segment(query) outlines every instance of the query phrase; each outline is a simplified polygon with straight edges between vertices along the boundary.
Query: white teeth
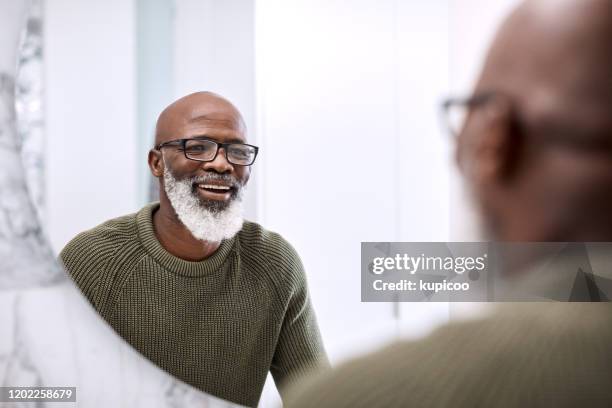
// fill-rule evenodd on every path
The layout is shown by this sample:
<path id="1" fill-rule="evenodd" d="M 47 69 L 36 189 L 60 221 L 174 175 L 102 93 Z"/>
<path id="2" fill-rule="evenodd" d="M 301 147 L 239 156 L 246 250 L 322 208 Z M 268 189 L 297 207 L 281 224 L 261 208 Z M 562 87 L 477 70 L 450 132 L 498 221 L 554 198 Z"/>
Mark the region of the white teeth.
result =
<path id="1" fill-rule="evenodd" d="M 224 190 L 226 191 L 230 189 L 231 188 L 227 186 L 215 185 L 199 184 L 198 187 L 200 188 L 209 189 Z"/>

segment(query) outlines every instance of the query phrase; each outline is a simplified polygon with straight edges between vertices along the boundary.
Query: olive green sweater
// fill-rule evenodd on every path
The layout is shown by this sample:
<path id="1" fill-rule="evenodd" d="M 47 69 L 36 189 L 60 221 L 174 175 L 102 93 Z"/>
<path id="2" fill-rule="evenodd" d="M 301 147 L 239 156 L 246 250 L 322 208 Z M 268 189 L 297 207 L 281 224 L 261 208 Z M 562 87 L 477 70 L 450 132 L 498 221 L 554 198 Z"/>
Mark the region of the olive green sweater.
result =
<path id="1" fill-rule="evenodd" d="M 612 306 L 608 303 L 525 303 L 505 305 L 486 319 L 447 325 L 420 341 L 396 343 L 380 351 L 344 364 L 336 369 L 301 381 L 285 400 L 287 408 L 371 408 L 382 407 L 473 408 L 477 407 L 524 408 L 612 407 Z"/>
<path id="2" fill-rule="evenodd" d="M 151 217 L 160 204 L 152 203 L 136 213 L 111 220 L 78 235 L 61 251 L 60 258 L 70 275 L 101 315 L 132 345 L 145 356 L 170 373 L 205 392 L 233 402 L 249 406 L 257 404 L 269 370 L 283 396 L 283 385 L 308 370 L 327 365 L 327 360 L 308 293 L 304 271 L 297 253 L 280 235 L 267 231 L 256 223 L 245 222 L 243 228 L 234 238 L 222 242 L 219 248 L 211 257 L 199 262 L 184 261 L 167 252 L 156 238 Z"/>

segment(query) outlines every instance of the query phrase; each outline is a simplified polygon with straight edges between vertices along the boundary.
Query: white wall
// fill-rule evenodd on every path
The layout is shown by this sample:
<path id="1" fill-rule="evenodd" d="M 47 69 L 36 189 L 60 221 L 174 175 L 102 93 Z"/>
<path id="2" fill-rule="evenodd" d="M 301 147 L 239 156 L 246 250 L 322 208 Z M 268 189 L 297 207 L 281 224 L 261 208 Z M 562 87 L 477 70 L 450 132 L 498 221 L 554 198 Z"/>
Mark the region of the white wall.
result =
<path id="1" fill-rule="evenodd" d="M 447 0 L 437 0 L 428 2 L 398 1 L 395 20 L 398 27 L 397 56 L 397 110 L 399 129 L 397 154 L 400 158 L 397 185 L 400 192 L 398 208 L 399 241 L 447 241 L 449 232 L 449 163 L 448 155 L 449 139 L 441 132 L 439 109 L 440 102 L 447 93 L 449 85 L 449 12 Z M 423 335 L 439 324 L 448 321 L 448 303 L 399 303 L 396 308 L 400 336 L 411 338 Z"/>
<path id="2" fill-rule="evenodd" d="M 268 227 L 280 232 L 294 244 L 302 257 L 308 273 L 312 295 L 328 351 L 335 361 L 376 346 L 395 337 L 403 315 L 409 315 L 407 332 L 423 332 L 435 321 L 449 317 L 445 304 L 425 307 L 382 303 L 360 303 L 360 241 L 446 240 L 448 235 L 448 171 L 444 140 L 439 133 L 437 104 L 448 85 L 448 26 L 447 1 L 409 2 L 362 0 L 350 2 L 322 0 L 299 1 L 263 0 L 257 2 L 256 32 L 258 132 L 262 151 L 261 159 L 260 220 Z M 410 312 L 418 308 L 418 317 Z"/>
<path id="3" fill-rule="evenodd" d="M 472 223 L 451 157 L 455 145 L 439 122 L 439 104 L 445 95 L 470 91 L 497 25 L 516 0 L 489 2 L 483 0 L 387 1 L 360 0 L 351 2 L 322 0 L 301 1 L 259 0 L 256 9 L 256 61 L 258 137 L 263 150 L 260 161 L 259 218 L 266 226 L 281 232 L 296 246 L 304 261 L 324 338 L 332 359 L 338 361 L 399 337 L 419 337 L 450 318 L 459 318 L 479 312 L 483 305 L 413 304 L 360 303 L 359 276 L 360 241 L 440 241 L 469 239 Z"/>
<path id="4" fill-rule="evenodd" d="M 44 12 L 44 53 L 47 168 L 46 175 L 47 225 L 53 247 L 57 252 L 77 233 L 107 220 L 136 210 L 138 197 L 136 162 L 135 73 L 134 6 L 132 1 L 118 0 L 97 1 L 91 0 L 46 0 Z"/>

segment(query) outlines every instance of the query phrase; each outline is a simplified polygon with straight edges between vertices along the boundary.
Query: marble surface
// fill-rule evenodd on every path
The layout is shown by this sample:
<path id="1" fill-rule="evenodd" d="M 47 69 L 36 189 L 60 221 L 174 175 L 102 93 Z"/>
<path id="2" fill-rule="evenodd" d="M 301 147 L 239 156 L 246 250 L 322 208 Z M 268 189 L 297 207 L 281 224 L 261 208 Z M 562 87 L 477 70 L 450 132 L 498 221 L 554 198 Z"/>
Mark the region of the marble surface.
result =
<path id="1" fill-rule="evenodd" d="M 157 367 L 125 343 L 96 313 L 55 260 L 40 223 L 32 198 L 25 169 L 21 141 L 17 132 L 15 106 L 15 87 L 17 52 L 20 37 L 26 21 L 28 3 L 24 0 L 0 0 L 0 347 L 0 386 L 77 386 L 77 403 L 0 403 L 0 407 L 72 407 L 233 407 L 237 406 L 203 393 L 181 382 Z"/>
<path id="2" fill-rule="evenodd" d="M 101 320 L 97 314 L 83 299 L 79 290 L 68 279 L 65 282 L 38 288 L 4 291 L 0 292 L 0 319 L 3 329 L 0 338 L 0 386 L 75 386 L 77 390 L 77 407 L 178 407 L 232 407 L 236 406 L 200 392 L 182 383 L 158 368 L 134 350 L 117 336 L 113 330 Z M 31 406 L 66 407 L 76 404 L 64 403 L 42 403 Z M 6 408 L 20 405 L 5 404 Z"/>
<path id="3" fill-rule="evenodd" d="M 45 205 L 44 185 L 45 157 L 44 119 L 43 54 L 43 19 L 42 0 L 31 0 L 26 25 L 22 37 L 18 59 L 18 69 L 15 86 L 15 94 L 16 122 L 19 142 L 21 146 L 21 156 L 29 193 L 39 218 L 43 223 L 45 219 L 44 209 Z"/>
<path id="4" fill-rule="evenodd" d="M 51 249 L 45 238 L 34 207 L 31 200 L 21 156 L 21 143 L 16 131 L 15 94 L 15 84 L 17 53 L 19 41 L 27 14 L 26 2 L 22 0 L 13 1 L 7 0 L 0 0 L 0 35 L 3 39 L 0 50 L 0 235 L 0 290 L 15 289 L 53 284 L 61 280 L 62 272 L 54 263 Z"/>

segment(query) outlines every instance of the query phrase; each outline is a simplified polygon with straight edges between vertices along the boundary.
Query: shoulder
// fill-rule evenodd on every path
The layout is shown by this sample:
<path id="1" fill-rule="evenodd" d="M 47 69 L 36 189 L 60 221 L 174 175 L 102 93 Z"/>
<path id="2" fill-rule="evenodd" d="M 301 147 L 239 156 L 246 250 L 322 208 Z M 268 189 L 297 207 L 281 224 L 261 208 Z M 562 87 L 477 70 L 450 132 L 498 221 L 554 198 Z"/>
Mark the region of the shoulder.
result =
<path id="1" fill-rule="evenodd" d="M 82 263 L 87 262 L 98 263 L 105 260 L 115 252 L 117 248 L 121 247 L 131 240 L 137 235 L 136 219 L 136 214 L 130 214 L 109 220 L 95 227 L 80 233 L 67 243 L 60 253 L 60 259 L 71 273 L 71 268 L 77 267 Z"/>
<path id="2" fill-rule="evenodd" d="M 495 406 L 501 401 L 513 401 L 530 399 L 531 406 L 559 406 L 563 401 L 586 402 L 575 399 L 593 392 L 612 379 L 606 364 L 612 357 L 608 346 L 612 338 L 612 330 L 606 322 L 611 312 L 610 306 L 602 304 L 516 304 L 502 309 L 483 319 L 445 325 L 423 340 L 395 343 L 379 351 L 346 363 L 331 371 L 305 381 L 293 391 L 295 406 L 351 406 L 350 402 L 380 404 L 382 400 L 375 401 L 368 398 L 382 398 L 376 391 L 385 388 L 388 398 L 420 405 L 414 398 L 417 394 L 425 399 L 420 403 L 433 406 Z M 585 388 L 573 394 L 571 385 L 582 383 Z M 612 391 L 603 397 L 612 403 Z M 318 401 L 316 395 L 326 395 L 325 400 Z M 333 390 L 344 389 L 343 396 Z"/>
<path id="3" fill-rule="evenodd" d="M 282 236 L 278 233 L 267 230 L 259 224 L 254 222 L 245 221 L 243 227 L 238 235 L 239 239 L 241 254 L 245 261 L 258 269 L 265 269 L 272 279 L 282 285 L 300 286 L 305 282 L 304 270 L 301 259 L 293 246 Z"/>
<path id="4" fill-rule="evenodd" d="M 74 237 L 60 252 L 59 260 L 66 271 L 92 304 L 99 306 L 97 298 L 98 288 L 111 262 L 119 251 L 129 246 L 128 242 L 136 240 L 137 234 L 135 222 L 135 214 L 128 215 L 109 220 Z"/>
<path id="5" fill-rule="evenodd" d="M 250 252 L 254 250 L 262 252 L 267 256 L 278 262 L 288 261 L 293 262 L 300 260 L 296 250 L 286 239 L 277 232 L 269 231 L 259 224 L 251 221 L 245 221 L 243 227 L 239 233 L 241 245 Z"/>

